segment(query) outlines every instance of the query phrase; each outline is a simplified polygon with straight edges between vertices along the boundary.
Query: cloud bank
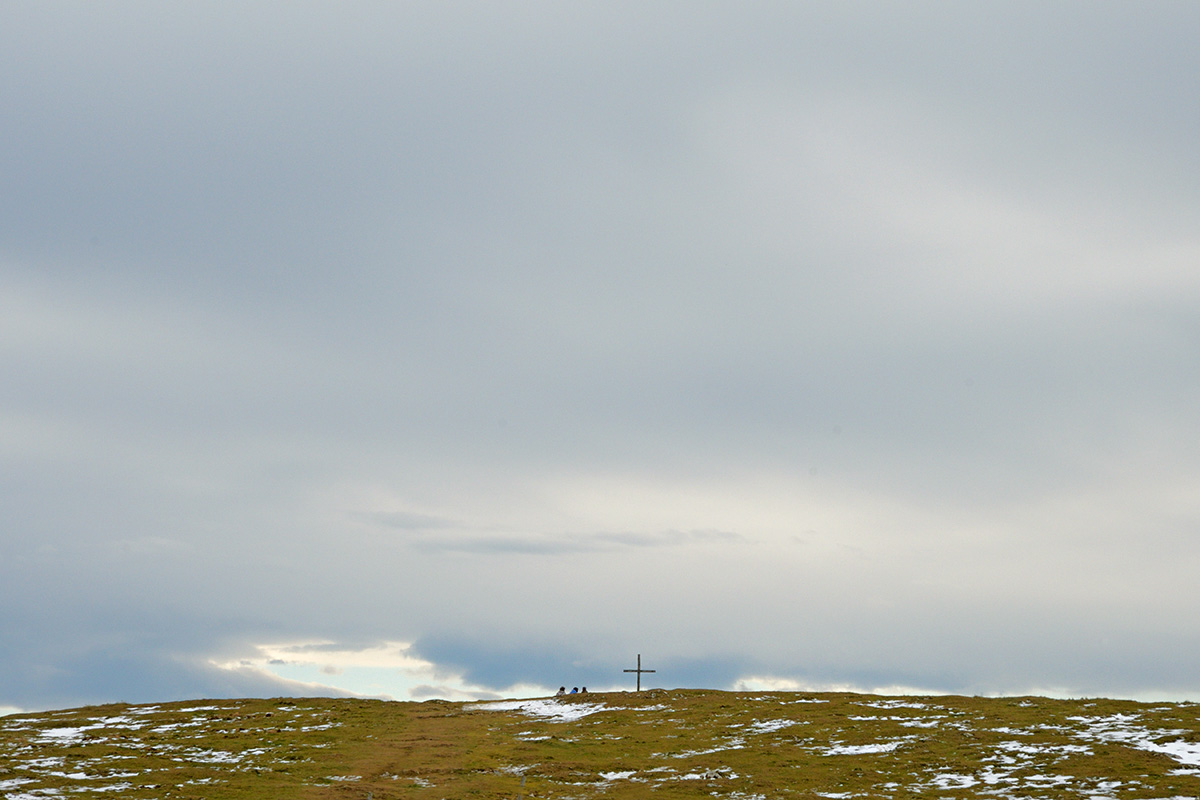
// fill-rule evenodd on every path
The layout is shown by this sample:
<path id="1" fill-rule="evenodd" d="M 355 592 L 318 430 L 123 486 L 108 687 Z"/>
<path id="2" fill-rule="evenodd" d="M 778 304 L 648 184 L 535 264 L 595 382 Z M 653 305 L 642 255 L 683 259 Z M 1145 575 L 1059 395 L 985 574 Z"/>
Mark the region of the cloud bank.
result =
<path id="1" fill-rule="evenodd" d="M 575 683 L 616 687 L 639 652 L 665 685 L 731 687 L 747 681 L 953 691 L 1199 696 L 1200 625 L 1190 621 L 1200 567 L 1200 373 L 1200 205 L 1195 106 L 1200 12 L 1191 4 L 744 3 L 707 5 L 407 3 L 401 6 L 65 5 L 11 2 L 0 12 L 0 220 L 0 705 L 30 709 L 117 700 L 346 691 L 425 697 L 431 692 L 505 694 Z M 402 642 L 429 673 L 346 678 L 369 663 L 297 663 L 293 678 L 268 669 L 270 645 L 314 642 L 362 655 Z"/>

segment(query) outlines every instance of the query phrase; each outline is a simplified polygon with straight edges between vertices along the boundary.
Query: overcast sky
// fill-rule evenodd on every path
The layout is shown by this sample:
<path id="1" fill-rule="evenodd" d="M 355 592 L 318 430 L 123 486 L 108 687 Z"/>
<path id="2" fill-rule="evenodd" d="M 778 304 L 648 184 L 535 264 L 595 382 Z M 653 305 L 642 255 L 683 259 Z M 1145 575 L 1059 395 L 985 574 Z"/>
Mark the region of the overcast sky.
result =
<path id="1" fill-rule="evenodd" d="M 17 3 L 0 7 L 0 707 L 27 709 L 222 696 L 352 692 L 410 699 L 529 695 L 566 685 L 630 688 L 637 653 L 654 673 L 644 686 L 785 687 L 1200 698 L 1200 6 L 1192 2 L 767 2 Z"/>

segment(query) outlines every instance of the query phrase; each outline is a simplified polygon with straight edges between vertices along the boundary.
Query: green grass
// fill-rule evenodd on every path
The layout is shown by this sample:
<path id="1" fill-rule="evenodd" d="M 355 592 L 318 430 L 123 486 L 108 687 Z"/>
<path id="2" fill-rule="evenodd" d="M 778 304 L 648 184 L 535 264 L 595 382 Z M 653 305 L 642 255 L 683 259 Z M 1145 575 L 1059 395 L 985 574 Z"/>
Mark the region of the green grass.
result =
<path id="1" fill-rule="evenodd" d="M 558 706 L 581 716 L 566 720 L 468 703 L 311 699 L 221 700 L 142 706 L 112 705 L 0 718 L 0 799 L 19 800 L 53 797 L 159 798 L 512 798 L 687 797 L 752 798 L 876 797 L 1147 798 L 1200 797 L 1200 764 L 1182 764 L 1179 753 L 1190 745 L 1191 761 L 1200 763 L 1200 705 L 1033 698 L 884 698 L 865 695 L 656 690 L 569 697 Z"/>

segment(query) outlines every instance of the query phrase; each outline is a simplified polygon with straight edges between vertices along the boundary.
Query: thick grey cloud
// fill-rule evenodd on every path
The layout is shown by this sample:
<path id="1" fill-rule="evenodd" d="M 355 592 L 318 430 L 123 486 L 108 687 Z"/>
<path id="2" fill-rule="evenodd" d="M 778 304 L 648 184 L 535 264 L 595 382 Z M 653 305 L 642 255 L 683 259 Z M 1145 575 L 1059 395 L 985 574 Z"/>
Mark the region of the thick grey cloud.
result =
<path id="1" fill-rule="evenodd" d="M 247 671 L 219 671 L 266 643 L 324 642 L 343 649 L 396 640 L 483 691 L 554 682 L 572 667 L 594 685 L 632 653 L 652 654 L 679 682 L 726 686 L 751 676 L 818 685 L 1193 696 L 1199 629 L 1184 612 L 1196 603 L 1200 318 L 1197 12 L 1190 3 L 822 4 L 551 4 L 258 5 L 7 5 L 0 18 L 0 594 L 4 704 L 26 707 L 117 699 L 296 690 Z"/>

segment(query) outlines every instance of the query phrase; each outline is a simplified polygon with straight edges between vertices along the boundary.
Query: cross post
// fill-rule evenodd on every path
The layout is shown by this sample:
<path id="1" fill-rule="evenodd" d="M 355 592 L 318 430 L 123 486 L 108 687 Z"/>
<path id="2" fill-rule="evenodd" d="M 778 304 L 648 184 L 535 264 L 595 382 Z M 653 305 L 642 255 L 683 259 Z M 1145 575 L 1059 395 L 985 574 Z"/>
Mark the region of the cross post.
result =
<path id="1" fill-rule="evenodd" d="M 629 673 L 636 673 L 637 681 L 637 688 L 636 690 L 640 692 L 640 682 L 641 674 L 646 673 L 655 673 L 656 670 L 641 669 L 641 658 L 640 653 L 637 656 L 637 669 L 626 669 L 622 672 Z"/>

